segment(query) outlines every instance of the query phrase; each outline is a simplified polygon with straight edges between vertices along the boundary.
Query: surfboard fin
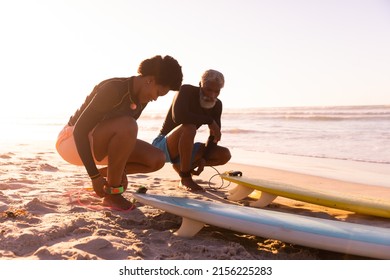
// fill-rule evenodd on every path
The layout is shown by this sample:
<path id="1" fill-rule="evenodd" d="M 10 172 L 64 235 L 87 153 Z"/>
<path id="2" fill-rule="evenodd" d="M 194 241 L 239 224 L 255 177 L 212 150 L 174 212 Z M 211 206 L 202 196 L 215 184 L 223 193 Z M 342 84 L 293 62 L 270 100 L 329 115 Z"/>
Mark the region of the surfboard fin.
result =
<path id="1" fill-rule="evenodd" d="M 267 206 L 277 198 L 277 195 L 276 195 L 269 193 L 261 191 L 260 198 L 255 201 L 250 203 L 250 206 L 259 208 L 263 208 Z"/>
<path id="2" fill-rule="evenodd" d="M 254 190 L 255 189 L 240 185 L 238 185 L 229 193 L 231 194 L 227 197 L 229 200 L 236 201 L 240 200 L 245 198 L 254 191 Z"/>
<path id="3" fill-rule="evenodd" d="M 184 217 L 183 216 L 181 226 L 174 234 L 174 235 L 182 237 L 192 237 L 198 233 L 204 226 L 205 224 L 202 222 L 201 222 Z"/>

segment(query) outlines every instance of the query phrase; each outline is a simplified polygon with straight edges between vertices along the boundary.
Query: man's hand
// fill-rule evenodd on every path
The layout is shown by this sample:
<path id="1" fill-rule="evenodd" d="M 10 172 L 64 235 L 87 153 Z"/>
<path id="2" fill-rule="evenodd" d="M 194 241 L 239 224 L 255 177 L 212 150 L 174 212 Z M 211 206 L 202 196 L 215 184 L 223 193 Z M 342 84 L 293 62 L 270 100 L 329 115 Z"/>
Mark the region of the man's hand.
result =
<path id="1" fill-rule="evenodd" d="M 191 170 L 191 174 L 196 176 L 201 174 L 203 171 L 206 163 L 205 159 L 201 158 L 198 162 L 196 167 Z"/>

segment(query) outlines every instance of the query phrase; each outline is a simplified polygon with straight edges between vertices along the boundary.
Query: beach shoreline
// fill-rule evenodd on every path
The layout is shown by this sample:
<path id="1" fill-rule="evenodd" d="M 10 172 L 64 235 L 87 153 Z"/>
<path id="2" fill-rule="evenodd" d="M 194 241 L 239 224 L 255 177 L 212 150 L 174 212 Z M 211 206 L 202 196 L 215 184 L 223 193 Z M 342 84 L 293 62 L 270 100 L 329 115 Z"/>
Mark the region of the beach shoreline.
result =
<path id="1" fill-rule="evenodd" d="M 353 183 L 378 186 L 386 187 L 390 188 L 390 164 L 366 162 L 340 159 L 322 158 L 271 153 L 246 151 L 241 149 L 231 149 L 232 161 L 238 164 L 247 165 L 255 167 L 263 167 L 307 175 L 315 176 Z"/>
<path id="2" fill-rule="evenodd" d="M 174 260 L 237 259 L 297 260 L 316 259 L 366 259 L 362 257 L 347 255 L 290 244 L 280 241 L 231 231 L 208 225 L 192 238 L 181 238 L 172 234 L 180 225 L 182 218 L 136 202 L 136 208 L 131 211 L 117 211 L 100 206 L 101 199 L 95 196 L 90 189 L 90 181 L 82 167 L 69 165 L 60 158 L 52 146 L 43 145 L 24 144 L 6 152 L 0 151 L 0 194 L 1 232 L 0 259 L 38 259 L 42 260 L 87 259 L 104 259 L 108 260 L 131 259 L 145 260 L 168 259 Z M 204 194 L 193 194 L 178 188 L 178 177 L 169 164 L 154 173 L 129 175 L 129 188 L 125 195 L 128 199 L 132 199 L 131 193 L 140 185 L 148 187 L 148 193 L 187 197 L 203 200 L 213 200 L 217 203 L 225 203 L 228 190 L 234 185 L 221 185 L 216 173 L 232 170 L 240 170 L 247 176 L 260 178 L 267 180 L 277 180 L 299 185 L 304 184 L 317 185 L 323 188 L 332 187 L 341 188 L 352 186 L 362 189 L 384 189 L 378 186 L 360 184 L 288 171 L 232 162 L 214 169 L 209 167 L 195 180 L 206 188 L 210 185 L 217 189 L 208 191 Z M 390 228 L 390 219 L 367 216 L 278 197 L 267 209 L 317 217 Z"/>

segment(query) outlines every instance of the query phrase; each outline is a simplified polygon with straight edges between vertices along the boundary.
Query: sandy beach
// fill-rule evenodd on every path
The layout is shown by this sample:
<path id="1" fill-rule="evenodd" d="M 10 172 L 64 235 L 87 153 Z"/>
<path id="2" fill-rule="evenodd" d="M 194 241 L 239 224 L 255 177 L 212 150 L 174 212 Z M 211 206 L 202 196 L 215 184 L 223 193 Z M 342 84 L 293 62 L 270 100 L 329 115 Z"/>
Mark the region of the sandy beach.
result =
<path id="1" fill-rule="evenodd" d="M 172 234 L 180 226 L 181 218 L 157 209 L 135 202 L 135 208 L 130 211 L 120 211 L 100 206 L 101 200 L 90 189 L 90 182 L 83 167 L 72 166 L 62 160 L 51 145 L 26 144 L 15 146 L 11 149 L 1 149 L 0 157 L 0 259 L 67 260 L 87 260 L 91 259 L 114 260 L 134 259 L 139 260 L 308 260 L 322 260 L 365 259 L 359 256 L 347 255 L 310 248 L 227 230 L 212 226 L 204 227 L 194 238 L 182 238 Z M 139 185 L 148 187 L 148 193 L 189 197 L 202 200 L 213 200 L 217 203 L 227 203 L 225 198 L 228 191 L 234 184 L 221 186 L 212 168 L 207 168 L 196 180 L 205 187 L 212 186 L 217 190 L 209 190 L 204 194 L 189 193 L 179 188 L 177 176 L 169 164 L 157 172 L 148 174 L 129 175 L 129 189 L 124 195 L 132 200 L 132 192 L 136 191 Z M 308 184 L 325 188 L 329 187 L 342 189 L 350 186 L 383 190 L 376 186 L 364 185 L 269 168 L 230 163 L 225 166 L 218 167 L 218 171 L 239 170 L 246 175 L 271 180 L 285 181 L 291 184 Z M 367 216 L 300 202 L 278 197 L 267 209 L 274 211 L 282 211 L 299 214 L 390 228 L 390 219 Z M 244 206 L 249 201 L 240 201 Z"/>

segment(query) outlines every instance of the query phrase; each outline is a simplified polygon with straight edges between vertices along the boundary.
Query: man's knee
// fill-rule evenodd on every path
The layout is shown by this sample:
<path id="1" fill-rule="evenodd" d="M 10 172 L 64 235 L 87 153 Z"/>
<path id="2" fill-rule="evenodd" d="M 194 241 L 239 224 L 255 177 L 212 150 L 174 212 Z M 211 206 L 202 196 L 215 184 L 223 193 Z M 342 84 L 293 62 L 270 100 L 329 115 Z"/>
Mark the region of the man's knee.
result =
<path id="1" fill-rule="evenodd" d="M 161 169 L 165 164 L 166 160 L 166 155 L 165 157 L 164 151 L 163 153 L 160 149 L 159 151 L 156 162 L 156 166 L 157 170 Z"/>
<path id="2" fill-rule="evenodd" d="M 229 149 L 224 147 L 221 147 L 220 156 L 221 164 L 224 164 L 228 162 L 231 158 L 231 154 Z"/>
<path id="3" fill-rule="evenodd" d="M 164 152 L 158 149 L 156 149 L 156 151 L 153 156 L 153 161 L 150 165 L 153 170 L 156 171 L 162 168 L 165 164 L 166 158 Z"/>
<path id="4" fill-rule="evenodd" d="M 229 149 L 224 147 L 218 146 L 210 152 L 206 158 L 205 158 L 208 163 L 208 164 L 217 165 L 223 165 L 227 163 L 231 158 L 231 154 Z"/>
<path id="5" fill-rule="evenodd" d="M 215 154 L 215 158 L 218 163 L 218 165 L 222 165 L 226 163 L 231 159 L 232 155 L 230 153 L 229 149 L 224 147 L 219 146 L 217 154 Z"/>

